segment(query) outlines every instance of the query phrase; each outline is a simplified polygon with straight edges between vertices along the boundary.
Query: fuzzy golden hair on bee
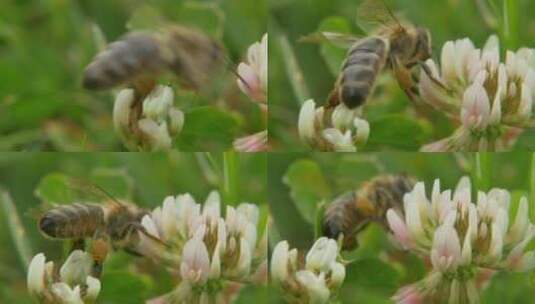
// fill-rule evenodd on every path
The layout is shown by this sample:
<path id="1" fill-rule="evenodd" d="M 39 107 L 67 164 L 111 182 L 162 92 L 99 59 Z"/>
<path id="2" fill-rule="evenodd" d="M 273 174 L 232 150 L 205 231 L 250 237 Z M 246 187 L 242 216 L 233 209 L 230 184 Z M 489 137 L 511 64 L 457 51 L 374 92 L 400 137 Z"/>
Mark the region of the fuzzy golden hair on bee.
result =
<path id="1" fill-rule="evenodd" d="M 83 77 L 83 87 L 90 90 L 104 90 L 124 85 L 129 86 L 141 86 L 147 83 L 154 83 L 157 78 L 168 71 L 179 77 L 183 86 L 189 89 L 198 90 L 207 84 L 211 80 L 211 75 L 221 67 L 225 56 L 224 48 L 220 43 L 198 30 L 178 25 L 168 25 L 156 31 L 132 31 L 111 44 L 103 51 L 98 54 L 86 68 Z"/>
<path id="2" fill-rule="evenodd" d="M 358 246 L 356 236 L 361 231 L 371 222 L 378 222 L 386 227 L 386 212 L 390 207 L 402 211 L 403 197 L 407 192 L 411 191 L 415 183 L 413 179 L 405 175 L 380 175 L 362 184 L 358 190 L 344 193 L 333 200 L 327 207 L 324 214 L 323 223 L 323 234 L 328 237 L 337 239 L 343 236 L 343 249 L 348 250 Z"/>

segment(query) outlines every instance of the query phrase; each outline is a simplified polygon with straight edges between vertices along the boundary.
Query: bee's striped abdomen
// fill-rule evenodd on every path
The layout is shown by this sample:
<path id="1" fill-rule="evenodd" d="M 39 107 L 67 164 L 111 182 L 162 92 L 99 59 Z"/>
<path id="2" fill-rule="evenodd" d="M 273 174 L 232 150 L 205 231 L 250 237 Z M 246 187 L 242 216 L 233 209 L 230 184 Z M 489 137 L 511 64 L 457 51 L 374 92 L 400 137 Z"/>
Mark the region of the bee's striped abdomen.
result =
<path id="1" fill-rule="evenodd" d="M 63 239 L 68 238 L 79 238 L 92 237 L 96 230 L 104 225 L 104 212 L 101 206 L 94 204 L 88 204 L 74 203 L 76 204 L 64 205 L 52 209 L 45 213 L 39 222 L 39 227 L 43 233 L 50 237 Z"/>
<path id="2" fill-rule="evenodd" d="M 144 73 L 149 73 L 159 71 L 163 65 L 163 61 L 158 41 L 151 33 L 145 32 L 133 32 L 120 40 L 112 43 L 108 46 L 106 50 L 98 54 L 90 65 L 88 65 L 84 73 L 83 86 L 87 89 L 95 90 L 111 88 L 135 78 Z"/>
<path id="3" fill-rule="evenodd" d="M 384 67 L 388 50 L 388 44 L 387 40 L 377 37 L 371 37 L 362 40 L 354 44 L 349 51 L 343 66 L 339 86 L 339 98 L 347 107 L 352 108 L 358 107 L 364 103 L 370 94 L 376 79 L 380 71 Z"/>
<path id="4" fill-rule="evenodd" d="M 347 237 L 360 219 L 356 205 L 356 194 L 354 191 L 350 191 L 343 194 L 338 197 L 329 205 L 325 211 L 323 223 L 323 235 L 336 240 L 342 232 Z M 346 244 L 346 241 L 352 242 L 353 238 L 348 238 L 344 241 L 345 247 L 352 247 L 353 244 Z"/>

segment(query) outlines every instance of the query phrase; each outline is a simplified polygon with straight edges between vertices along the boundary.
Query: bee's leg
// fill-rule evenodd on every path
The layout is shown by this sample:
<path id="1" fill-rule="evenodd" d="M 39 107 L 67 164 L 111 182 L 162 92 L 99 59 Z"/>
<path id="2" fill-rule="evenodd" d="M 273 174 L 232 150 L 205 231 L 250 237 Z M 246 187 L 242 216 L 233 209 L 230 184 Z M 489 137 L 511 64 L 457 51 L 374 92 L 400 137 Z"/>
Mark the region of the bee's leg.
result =
<path id="1" fill-rule="evenodd" d="M 438 79 L 434 76 L 431 70 L 428 65 L 424 62 L 419 61 L 418 64 L 420 67 L 426 74 L 432 82 L 446 91 L 448 91 L 447 87 Z"/>
<path id="2" fill-rule="evenodd" d="M 110 249 L 110 244 L 109 237 L 102 231 L 96 231 L 91 244 L 91 253 L 93 261 L 93 266 L 91 271 L 91 275 L 96 278 L 100 278 L 103 268 L 103 264 L 107 256 Z"/>
<path id="3" fill-rule="evenodd" d="M 392 57 L 390 60 L 392 68 L 394 75 L 400 86 L 404 91 L 407 95 L 411 101 L 416 102 L 418 101 L 418 91 L 414 81 L 413 80 L 411 70 L 407 68 L 401 64 L 397 57 Z"/>
<path id="4" fill-rule="evenodd" d="M 335 87 L 330 93 L 327 99 L 327 108 L 335 108 L 340 102 L 338 90 Z"/>
<path id="5" fill-rule="evenodd" d="M 170 244 L 168 244 L 161 239 L 149 233 L 146 229 L 141 223 L 137 222 L 131 222 L 133 223 L 129 223 L 128 228 L 130 232 L 128 233 L 137 232 L 142 233 L 143 235 L 156 242 L 168 248 Z"/>
<path id="6" fill-rule="evenodd" d="M 400 86 L 413 104 L 415 110 L 419 116 L 424 117 L 431 120 L 433 119 L 431 116 L 432 111 L 429 111 L 433 108 L 425 103 L 421 98 L 417 84 L 418 82 L 413 79 L 412 70 L 402 65 L 399 60 L 395 57 L 392 58 L 390 58 L 393 73 L 398 82 Z"/>

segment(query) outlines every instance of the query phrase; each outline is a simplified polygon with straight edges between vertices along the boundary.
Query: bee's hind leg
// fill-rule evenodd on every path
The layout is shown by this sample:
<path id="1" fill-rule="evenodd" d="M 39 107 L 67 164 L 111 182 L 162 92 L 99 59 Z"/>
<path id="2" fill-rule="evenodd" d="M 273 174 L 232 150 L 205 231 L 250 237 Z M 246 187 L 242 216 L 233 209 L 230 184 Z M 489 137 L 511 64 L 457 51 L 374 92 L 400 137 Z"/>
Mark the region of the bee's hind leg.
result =
<path id="1" fill-rule="evenodd" d="M 96 278 L 100 278 L 103 268 L 103 264 L 110 250 L 110 243 L 109 238 L 106 234 L 101 231 L 96 231 L 91 243 L 91 247 L 90 251 L 93 261 L 93 265 L 91 271 L 91 275 Z"/>

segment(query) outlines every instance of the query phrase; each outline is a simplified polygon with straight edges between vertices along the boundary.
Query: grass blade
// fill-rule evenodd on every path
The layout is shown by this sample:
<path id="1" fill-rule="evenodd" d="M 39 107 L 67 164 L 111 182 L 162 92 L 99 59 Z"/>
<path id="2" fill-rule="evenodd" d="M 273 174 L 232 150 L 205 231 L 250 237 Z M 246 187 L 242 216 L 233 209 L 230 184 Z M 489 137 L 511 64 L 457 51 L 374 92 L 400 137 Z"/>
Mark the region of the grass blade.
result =
<path id="1" fill-rule="evenodd" d="M 8 225 L 9 231 L 12 237 L 21 263 L 26 272 L 28 267 L 30 261 L 32 257 L 32 251 L 29 241 L 28 243 L 27 235 L 17 211 L 14 203 L 11 197 L 8 192 L 0 188 L 0 205 L 2 209 L 5 216 L 6 221 Z"/>

